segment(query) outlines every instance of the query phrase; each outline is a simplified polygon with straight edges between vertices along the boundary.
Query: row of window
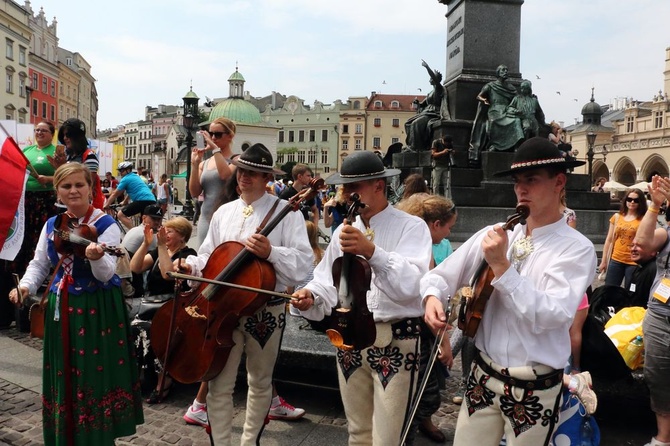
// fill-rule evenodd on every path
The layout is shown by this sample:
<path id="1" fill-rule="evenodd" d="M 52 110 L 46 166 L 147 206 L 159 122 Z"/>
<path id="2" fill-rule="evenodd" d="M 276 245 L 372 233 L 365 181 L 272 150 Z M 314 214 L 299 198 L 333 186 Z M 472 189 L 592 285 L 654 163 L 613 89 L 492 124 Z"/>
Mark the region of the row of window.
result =
<path id="1" fill-rule="evenodd" d="M 373 121 L 373 125 L 376 127 L 381 127 L 382 122 L 382 118 L 376 117 Z M 355 134 L 362 134 L 363 124 L 355 124 Z M 342 124 L 342 134 L 349 134 L 349 124 Z M 392 127 L 399 127 L 400 123 L 399 118 L 392 118 Z"/>
<path id="2" fill-rule="evenodd" d="M 39 114 L 39 102 L 37 98 L 33 98 L 32 103 L 32 112 L 33 116 L 38 117 L 38 116 L 42 119 L 48 119 L 52 121 L 52 122 L 56 122 L 56 110 L 55 105 L 50 105 L 46 102 L 41 102 L 41 114 Z M 51 112 L 47 115 L 48 110 Z"/>
<path id="3" fill-rule="evenodd" d="M 316 130 L 309 130 L 307 134 L 306 134 L 305 130 L 298 130 L 297 133 L 297 142 L 306 142 L 305 137 L 308 136 L 308 142 L 316 142 Z M 278 140 L 279 143 L 290 142 L 296 142 L 296 131 L 292 130 L 288 130 L 286 136 L 284 130 L 279 131 Z M 328 130 L 324 128 L 321 132 L 321 142 L 328 142 Z"/>
<path id="4" fill-rule="evenodd" d="M 653 111 L 653 129 L 660 129 L 664 127 L 663 123 L 664 117 L 664 111 Z M 633 133 L 635 130 L 635 116 L 627 116 L 625 121 L 626 123 L 626 128 L 625 133 Z"/>
<path id="5" fill-rule="evenodd" d="M 14 60 L 14 42 L 11 38 L 6 38 L 6 58 L 10 60 Z M 23 66 L 27 66 L 27 48 L 19 44 L 19 64 Z"/>
<path id="6" fill-rule="evenodd" d="M 50 79 L 45 75 L 34 72 L 32 78 L 32 90 L 38 90 L 39 86 L 39 79 L 41 76 L 42 82 L 42 92 L 45 94 L 49 94 L 49 92 L 52 97 L 56 97 L 56 80 Z"/>
<path id="7" fill-rule="evenodd" d="M 311 165 L 317 165 L 317 155 L 316 151 L 297 151 L 299 152 L 286 154 L 282 153 L 277 153 L 277 164 L 283 164 L 286 162 L 294 162 Z M 318 164 L 320 165 L 324 165 L 324 172 L 329 172 L 328 163 L 328 151 L 323 150 Z"/>
<path id="8" fill-rule="evenodd" d="M 354 138 L 354 150 L 362 150 L 362 138 Z M 381 137 L 373 137 L 372 142 L 373 148 L 381 148 Z M 349 148 L 349 139 L 343 139 L 342 141 L 341 148 L 343 151 L 347 151 Z M 399 138 L 393 137 L 391 140 L 391 144 L 395 144 L 395 143 L 399 142 Z"/>

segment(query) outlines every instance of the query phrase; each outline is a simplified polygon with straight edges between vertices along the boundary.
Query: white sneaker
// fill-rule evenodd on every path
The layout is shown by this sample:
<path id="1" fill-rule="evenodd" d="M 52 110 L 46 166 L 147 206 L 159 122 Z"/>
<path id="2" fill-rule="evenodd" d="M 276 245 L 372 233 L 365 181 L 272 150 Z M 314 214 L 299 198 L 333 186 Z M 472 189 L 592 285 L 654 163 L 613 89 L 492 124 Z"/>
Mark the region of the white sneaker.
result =
<path id="1" fill-rule="evenodd" d="M 577 380 L 577 388 L 573 392 L 579 399 L 584 406 L 588 414 L 591 415 L 596 412 L 597 404 L 597 397 L 595 393 L 591 388 L 592 382 L 591 377 L 589 372 L 583 372 L 570 376 Z"/>
<path id="2" fill-rule="evenodd" d="M 208 417 L 206 405 L 197 410 L 193 408 L 193 405 L 190 405 L 186 413 L 183 417 L 187 424 L 196 425 L 207 427 L 208 425 Z"/>
<path id="3" fill-rule="evenodd" d="M 296 420 L 304 416 L 305 410 L 301 408 L 296 408 L 287 403 L 282 397 L 279 397 L 280 403 L 276 406 L 271 407 L 268 416 L 269 420 Z"/>

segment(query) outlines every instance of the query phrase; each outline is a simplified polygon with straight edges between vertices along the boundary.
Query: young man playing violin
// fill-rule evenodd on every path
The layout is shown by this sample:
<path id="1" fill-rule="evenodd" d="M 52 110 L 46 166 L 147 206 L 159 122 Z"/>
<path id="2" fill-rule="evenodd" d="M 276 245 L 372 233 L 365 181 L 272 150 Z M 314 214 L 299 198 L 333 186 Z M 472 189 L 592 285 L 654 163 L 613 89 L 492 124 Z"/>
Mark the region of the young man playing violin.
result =
<path id="1" fill-rule="evenodd" d="M 569 330 L 585 290 L 593 282 L 596 260 L 593 244 L 576 230 L 569 227 L 561 213 L 561 194 L 566 185 L 568 168 L 583 165 L 583 161 L 567 160 L 553 144 L 544 138 L 535 137 L 525 141 L 516 152 L 510 169 L 495 175 L 512 177 L 518 203 L 529 208 L 529 216 L 508 234 L 499 224 L 486 227 L 474 235 L 449 257 L 421 279 L 421 292 L 426 311 L 425 322 L 435 330 L 446 327 L 444 307 L 451 295 L 468 283 L 483 259 L 488 263 L 494 276 L 490 283 L 493 290 L 475 335 L 475 343 L 478 350 L 467 384 L 456 427 L 454 446 L 497 446 L 504 433 L 509 446 L 531 446 L 548 445 L 557 423 L 564 367 L 567 363 L 571 348 Z M 571 388 L 586 385 L 582 375 L 569 384 Z"/>
<path id="2" fill-rule="evenodd" d="M 302 215 L 297 212 L 289 212 L 266 237 L 258 232 L 267 216 L 269 222 L 284 209 L 286 202 L 266 193 L 266 183 L 284 172 L 273 169 L 272 155 L 263 144 L 254 144 L 232 161 L 237 167 L 236 173 L 241 198 L 222 205 L 213 215 L 207 235 L 196 256 L 189 256 L 181 267 L 181 271 L 202 277 L 202 271 L 209 262 L 213 251 L 223 243 L 233 241 L 242 243 L 245 249 L 258 259 L 266 260 L 271 264 L 276 275 L 276 285 L 273 291 L 283 291 L 297 283 L 303 281 L 313 262 L 313 256 Z M 240 445 L 256 445 L 260 438 L 271 405 L 272 395 L 272 376 L 285 323 L 285 300 L 272 298 L 252 315 L 234 320 L 232 339 L 235 344 L 221 373 L 210 381 L 207 399 L 208 414 L 213 444 L 218 445 L 232 445 L 231 430 L 233 414 L 233 393 L 239 364 L 243 353 L 246 353 L 248 384 L 246 416 Z M 222 296 L 215 296 L 214 302 L 235 298 L 235 290 Z M 244 274 L 244 264 L 239 274 Z"/>
<path id="3" fill-rule="evenodd" d="M 328 177 L 328 184 L 343 184 L 343 194 L 346 199 L 355 192 L 365 206 L 360 211 L 360 217 L 352 224 L 346 221 L 337 228 L 321 262 L 316 267 L 313 280 L 302 289 L 293 294 L 292 305 L 309 319 L 320 320 L 334 312 L 338 304 L 338 288 L 342 282 L 333 278 L 333 263 L 345 253 L 365 258 L 371 270 L 370 291 L 358 297 L 373 314 L 376 339 L 372 345 L 350 349 L 338 348 L 337 355 L 339 385 L 348 422 L 349 444 L 385 446 L 398 444 L 418 368 L 420 319 L 424 312 L 419 295 L 419 280 L 428 270 L 432 254 L 432 242 L 428 228 L 424 221 L 394 208 L 387 202 L 385 178 L 400 174 L 398 169 L 385 169 L 381 159 L 372 152 L 361 151 L 348 156 L 342 164 L 341 172 Z"/>

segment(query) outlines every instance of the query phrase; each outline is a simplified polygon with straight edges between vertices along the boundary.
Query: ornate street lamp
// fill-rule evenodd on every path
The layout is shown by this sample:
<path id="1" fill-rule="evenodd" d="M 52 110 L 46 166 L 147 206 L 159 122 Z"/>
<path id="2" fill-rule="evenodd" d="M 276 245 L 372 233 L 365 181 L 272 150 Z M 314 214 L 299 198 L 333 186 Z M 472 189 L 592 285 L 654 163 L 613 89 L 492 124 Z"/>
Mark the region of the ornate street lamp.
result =
<path id="1" fill-rule="evenodd" d="M 589 131 L 586 136 L 587 138 L 588 148 L 587 155 L 588 165 L 589 183 L 589 187 L 593 187 L 593 172 L 592 167 L 594 155 L 594 145 L 597 135 L 595 132 Z"/>
<path id="2" fill-rule="evenodd" d="M 191 149 L 193 142 L 192 130 L 195 126 L 198 115 L 198 105 L 199 97 L 193 92 L 191 87 L 189 92 L 183 97 L 183 109 L 184 115 L 183 120 L 183 124 L 187 131 L 187 134 L 185 138 L 187 158 L 187 164 L 186 185 L 185 198 L 182 215 L 188 219 L 192 219 L 194 214 L 194 207 L 189 189 L 189 185 L 191 173 Z"/>

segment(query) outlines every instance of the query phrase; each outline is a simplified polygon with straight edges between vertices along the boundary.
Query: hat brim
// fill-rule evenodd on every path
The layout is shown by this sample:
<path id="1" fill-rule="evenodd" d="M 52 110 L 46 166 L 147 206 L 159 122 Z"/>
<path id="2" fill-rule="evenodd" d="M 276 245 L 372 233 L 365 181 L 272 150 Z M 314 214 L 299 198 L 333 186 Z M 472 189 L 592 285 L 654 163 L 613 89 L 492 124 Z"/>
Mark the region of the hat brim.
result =
<path id="1" fill-rule="evenodd" d="M 339 172 L 334 174 L 330 176 L 326 179 L 326 184 L 328 185 L 347 184 L 362 181 L 373 179 L 378 179 L 400 175 L 401 171 L 398 169 L 385 169 L 385 171 L 381 173 L 374 175 L 348 176 L 342 176 Z"/>
<path id="2" fill-rule="evenodd" d="M 522 172 L 544 168 L 553 168 L 555 167 L 567 169 L 585 165 L 587 163 L 584 161 L 572 160 L 567 160 L 557 163 L 543 163 L 531 164 L 506 170 L 497 172 L 492 175 L 495 177 L 501 177 L 510 176 L 517 173 Z"/>
<path id="3" fill-rule="evenodd" d="M 232 164 L 238 167 L 248 170 L 275 175 L 286 175 L 286 171 L 281 170 L 270 167 L 259 167 L 255 165 L 249 164 L 240 159 L 237 157 L 232 160 Z"/>

